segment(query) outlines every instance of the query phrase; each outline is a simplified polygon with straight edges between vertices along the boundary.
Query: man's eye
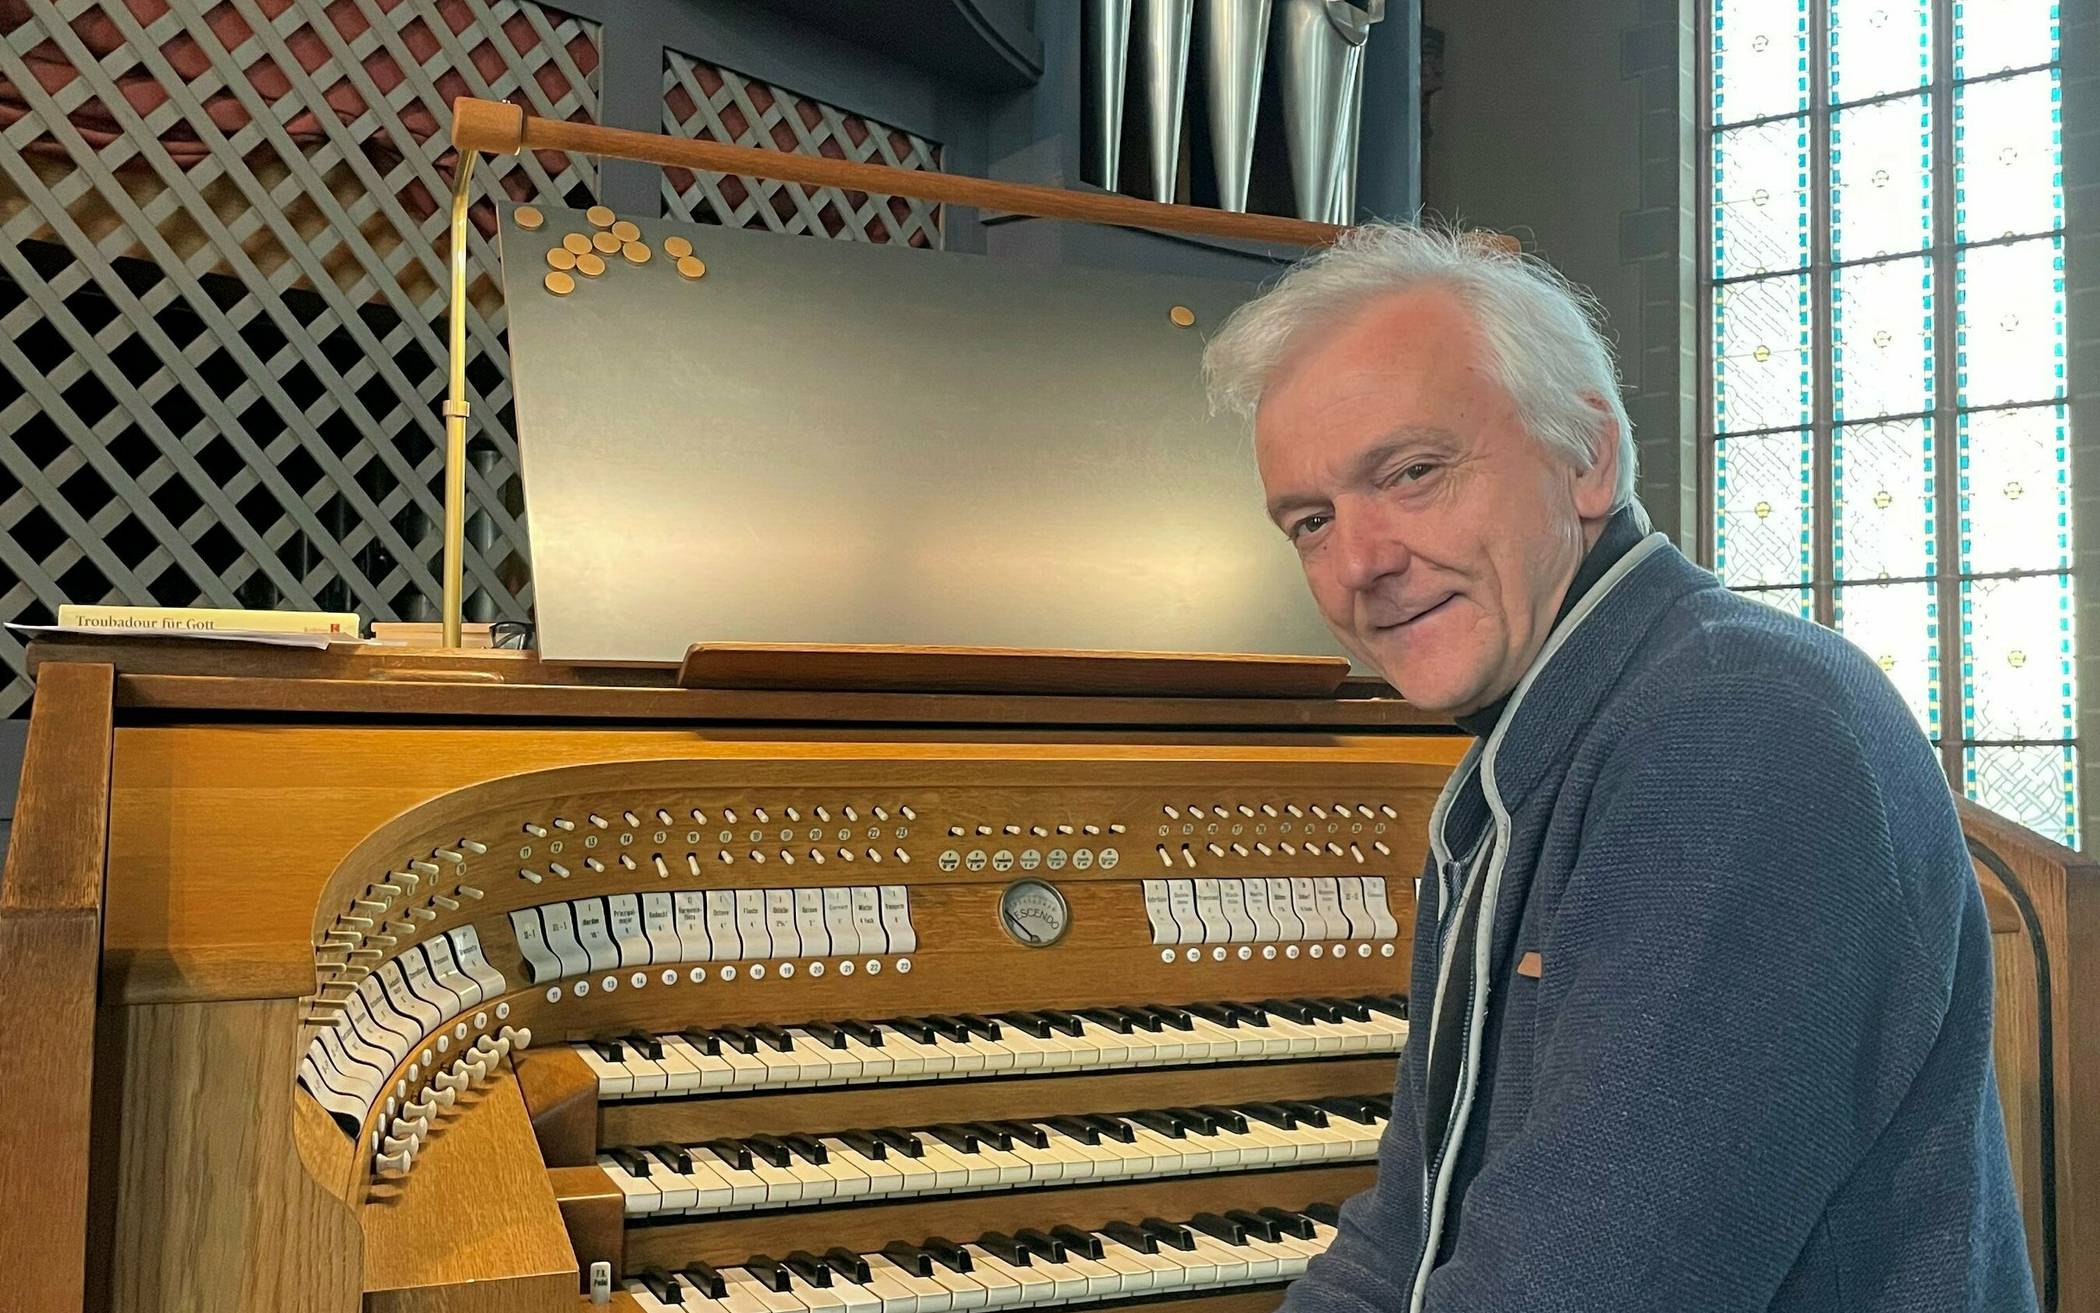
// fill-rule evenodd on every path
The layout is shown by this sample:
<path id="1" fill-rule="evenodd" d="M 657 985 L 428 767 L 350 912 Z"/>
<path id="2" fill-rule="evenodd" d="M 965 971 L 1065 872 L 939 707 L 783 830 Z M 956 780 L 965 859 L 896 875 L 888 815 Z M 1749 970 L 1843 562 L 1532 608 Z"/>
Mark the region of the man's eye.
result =
<path id="1" fill-rule="evenodd" d="M 1427 477 L 1437 468 L 1433 462 L 1418 462 L 1405 467 L 1399 471 L 1395 482 L 1417 482 Z"/>
<path id="2" fill-rule="evenodd" d="M 1321 528 L 1332 517 L 1325 515 L 1315 514 L 1303 517 L 1291 523 L 1287 529 L 1287 536 L 1293 541 L 1301 541 Z"/>

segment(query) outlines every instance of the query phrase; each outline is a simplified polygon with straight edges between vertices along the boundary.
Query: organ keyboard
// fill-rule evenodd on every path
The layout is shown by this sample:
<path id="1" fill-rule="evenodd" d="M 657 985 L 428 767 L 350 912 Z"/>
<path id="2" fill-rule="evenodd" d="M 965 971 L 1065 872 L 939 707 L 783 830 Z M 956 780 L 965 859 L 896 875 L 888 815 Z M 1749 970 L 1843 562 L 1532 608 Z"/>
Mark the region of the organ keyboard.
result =
<path id="1" fill-rule="evenodd" d="M 287 1313 L 572 1313 L 603 1263 L 613 1308 L 741 1313 L 887 1313 L 1172 1301 L 1195 1313 L 1258 1313 L 1331 1237 L 1335 1206 L 1368 1184 L 1410 1018 L 1405 982 L 1427 811 L 1465 742 L 1383 699 L 1051 697 L 697 691 L 634 674 L 592 685 L 523 657 L 199 649 L 78 639 L 38 647 L 41 683 L 0 931 L 46 869 L 93 873 L 74 887 L 94 931 L 71 960 L 78 989 L 32 947 L 0 955 L 0 1036 L 47 1035 L 38 1060 L 0 1066 L 6 1106 L 44 1111 L 0 1127 L 0 1166 L 72 1164 L 89 1308 Z M 2029 1097 L 2038 1011 L 2019 910 L 1988 871 L 2000 958 L 2001 1080 Z M 2017 1166 L 2036 1207 L 2036 1112 L 2008 1095 Z"/>

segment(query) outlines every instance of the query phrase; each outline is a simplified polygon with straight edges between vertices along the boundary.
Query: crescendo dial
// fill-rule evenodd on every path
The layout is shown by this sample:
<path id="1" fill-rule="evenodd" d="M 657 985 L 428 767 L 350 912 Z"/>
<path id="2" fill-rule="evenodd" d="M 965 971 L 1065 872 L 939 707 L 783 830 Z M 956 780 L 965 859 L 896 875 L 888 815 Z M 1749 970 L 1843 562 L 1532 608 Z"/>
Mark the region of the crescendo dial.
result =
<path id="1" fill-rule="evenodd" d="M 1002 893 L 1000 907 L 1001 924 L 1008 934 L 1021 944 L 1032 947 L 1047 947 L 1063 937 L 1069 925 L 1069 909 L 1064 899 L 1054 886 L 1041 880 L 1025 879 L 1009 885 Z"/>

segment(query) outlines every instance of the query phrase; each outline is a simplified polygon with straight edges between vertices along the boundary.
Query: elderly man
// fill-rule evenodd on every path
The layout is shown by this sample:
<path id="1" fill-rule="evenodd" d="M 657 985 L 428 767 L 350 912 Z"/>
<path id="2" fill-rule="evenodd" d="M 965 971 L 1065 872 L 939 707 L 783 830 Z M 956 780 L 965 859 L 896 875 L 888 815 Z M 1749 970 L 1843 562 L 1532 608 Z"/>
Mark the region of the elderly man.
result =
<path id="1" fill-rule="evenodd" d="M 1435 806 L 1418 898 L 1411 987 L 1413 1026 L 1374 1188 L 1347 1203 L 1336 1243 L 1289 1292 L 1286 1313 L 1418 1313 L 2026 1310 L 2035 1306 L 1991 1066 L 1991 951 L 1985 914 L 1940 765 L 1900 698 L 1873 663 L 1835 634 L 1732 594 L 1654 533 L 1633 496 L 1634 446 L 1609 354 L 1580 295 L 1546 268 L 1445 233 L 1370 225 L 1302 264 L 1225 324 L 1205 356 L 1214 398 L 1251 416 L 1271 518 L 1297 552 L 1318 606 L 1343 645 L 1422 708 L 1449 714 L 1478 739 Z"/>

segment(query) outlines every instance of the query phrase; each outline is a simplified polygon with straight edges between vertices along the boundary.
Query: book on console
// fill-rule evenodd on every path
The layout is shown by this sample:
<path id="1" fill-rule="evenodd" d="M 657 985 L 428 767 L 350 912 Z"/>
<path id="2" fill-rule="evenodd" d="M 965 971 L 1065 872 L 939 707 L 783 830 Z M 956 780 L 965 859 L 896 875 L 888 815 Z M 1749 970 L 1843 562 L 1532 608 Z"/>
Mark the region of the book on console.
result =
<path id="1" fill-rule="evenodd" d="M 60 604 L 56 627 L 62 630 L 117 631 L 196 634 L 278 634 L 333 635 L 353 641 L 361 636 L 361 623 L 357 614 L 282 610 L 133 606 L 106 604 Z"/>

